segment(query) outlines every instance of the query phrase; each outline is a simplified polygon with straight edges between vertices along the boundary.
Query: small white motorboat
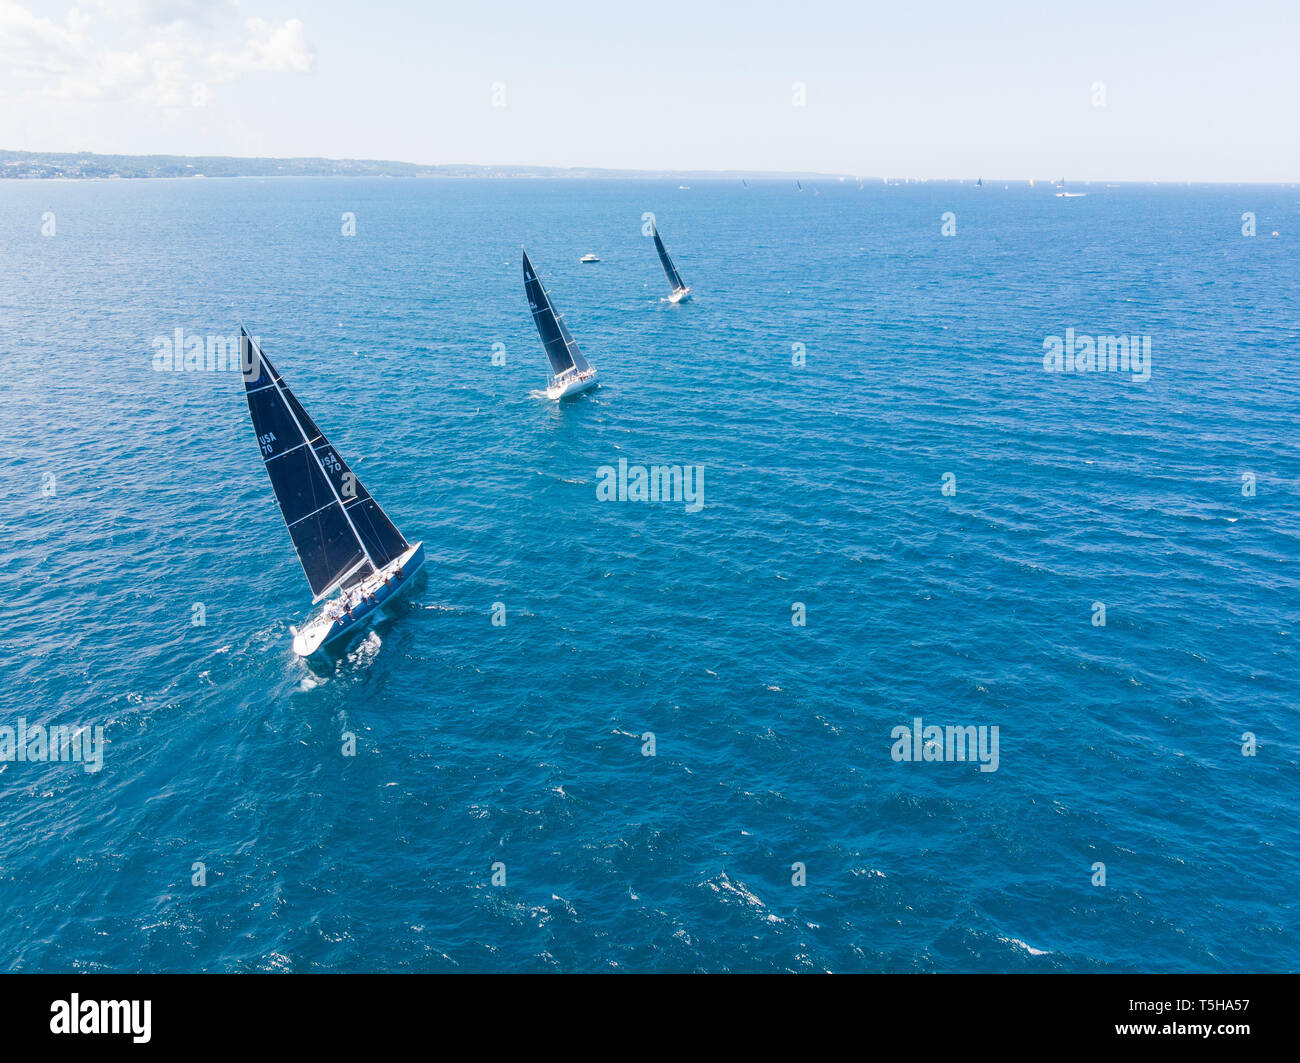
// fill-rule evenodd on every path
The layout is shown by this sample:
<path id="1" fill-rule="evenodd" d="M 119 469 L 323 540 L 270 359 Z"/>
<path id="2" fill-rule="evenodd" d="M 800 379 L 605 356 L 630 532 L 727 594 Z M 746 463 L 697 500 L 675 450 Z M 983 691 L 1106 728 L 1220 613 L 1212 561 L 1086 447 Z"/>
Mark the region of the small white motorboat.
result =
<path id="1" fill-rule="evenodd" d="M 593 253 L 588 253 L 580 258 L 580 263 L 597 263 L 601 261 L 597 255 Z"/>

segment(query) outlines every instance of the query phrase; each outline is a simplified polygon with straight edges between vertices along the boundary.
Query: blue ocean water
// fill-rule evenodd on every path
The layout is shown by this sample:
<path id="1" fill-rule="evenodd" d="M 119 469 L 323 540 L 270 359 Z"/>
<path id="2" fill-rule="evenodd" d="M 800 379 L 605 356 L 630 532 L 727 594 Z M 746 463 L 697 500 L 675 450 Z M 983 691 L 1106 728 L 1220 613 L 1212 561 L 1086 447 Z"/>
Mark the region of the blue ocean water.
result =
<path id="1" fill-rule="evenodd" d="M 0 183 L 0 462 L 4 478 L 0 724 L 103 726 L 103 770 L 66 763 L 0 762 L 0 952 L 5 970 L 321 971 L 1239 971 L 1300 969 L 1294 901 L 1300 868 L 1298 365 L 1300 191 L 1293 187 L 1088 186 L 1077 200 L 1023 185 L 726 182 L 289 179 Z M 237 374 L 154 371 L 158 338 L 232 334 L 241 318 L 408 539 L 425 541 L 428 574 L 391 619 L 325 669 L 292 656 L 288 628 L 308 616 L 310 596 L 261 467 Z M 521 242 L 603 380 L 600 390 L 558 407 L 537 398 L 546 365 L 522 295 Z M 1150 336 L 1152 375 L 1045 372 L 1043 342 L 1066 332 Z M 597 502 L 598 468 L 619 462 L 702 466 L 706 504 Z M 895 761 L 892 730 L 923 724 L 999 727 L 999 767 Z M 651 210 L 696 298 L 673 307 L 642 220 Z"/>

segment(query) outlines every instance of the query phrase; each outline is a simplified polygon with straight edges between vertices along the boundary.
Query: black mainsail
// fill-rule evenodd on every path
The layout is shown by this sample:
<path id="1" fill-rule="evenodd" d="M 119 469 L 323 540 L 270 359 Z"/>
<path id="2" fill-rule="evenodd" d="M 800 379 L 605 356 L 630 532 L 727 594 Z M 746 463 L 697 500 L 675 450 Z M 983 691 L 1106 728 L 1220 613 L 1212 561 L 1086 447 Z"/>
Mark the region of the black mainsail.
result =
<path id="1" fill-rule="evenodd" d="M 652 230 L 655 244 L 661 263 L 674 292 L 686 287 L 674 265 L 661 239 L 656 226 L 652 226 Z"/>
<path id="2" fill-rule="evenodd" d="M 553 370 L 553 375 L 557 377 L 571 369 L 584 374 L 590 367 L 559 313 L 554 307 L 547 292 L 541 283 L 525 251 L 523 255 L 523 269 L 525 288 L 533 318 Z"/>
<path id="3" fill-rule="evenodd" d="M 287 384 L 241 324 L 240 343 L 247 403 L 262 457 L 278 503 L 316 602 L 338 589 L 353 586 L 407 552 L 409 544 L 303 408 Z"/>

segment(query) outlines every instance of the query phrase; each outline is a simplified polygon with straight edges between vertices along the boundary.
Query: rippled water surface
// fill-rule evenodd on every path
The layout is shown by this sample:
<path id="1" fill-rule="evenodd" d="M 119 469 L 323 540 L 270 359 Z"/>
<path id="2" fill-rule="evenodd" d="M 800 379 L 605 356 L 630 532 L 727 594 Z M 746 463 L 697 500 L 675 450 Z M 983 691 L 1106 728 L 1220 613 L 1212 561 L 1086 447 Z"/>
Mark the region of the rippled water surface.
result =
<path id="1" fill-rule="evenodd" d="M 0 183 L 0 464 L 4 479 L 0 724 L 103 726 L 103 771 L 62 763 L 0 762 L 0 957 L 10 970 L 737 970 L 938 971 L 1293 970 L 1300 966 L 1293 902 L 1300 873 L 1300 742 L 1296 741 L 1300 575 L 1297 188 L 1089 186 L 1083 199 L 1022 186 L 698 182 L 281 180 Z M 237 374 L 155 372 L 160 337 L 231 334 L 241 318 L 408 538 L 426 543 L 427 574 L 399 610 L 329 668 L 309 669 L 291 654 L 288 627 L 307 617 L 311 599 L 262 470 Z M 522 293 L 522 242 L 604 383 L 560 408 L 537 398 L 546 367 Z M 1043 341 L 1066 332 L 1151 336 L 1151 378 L 1044 372 Z M 703 466 L 705 506 L 596 501 L 599 467 L 619 462 Z M 892 760 L 893 728 L 924 723 L 999 727 L 999 768 Z M 673 307 L 641 217 L 652 210 L 696 299 Z M 1240 235 L 1245 210 L 1257 213 L 1259 236 Z"/>

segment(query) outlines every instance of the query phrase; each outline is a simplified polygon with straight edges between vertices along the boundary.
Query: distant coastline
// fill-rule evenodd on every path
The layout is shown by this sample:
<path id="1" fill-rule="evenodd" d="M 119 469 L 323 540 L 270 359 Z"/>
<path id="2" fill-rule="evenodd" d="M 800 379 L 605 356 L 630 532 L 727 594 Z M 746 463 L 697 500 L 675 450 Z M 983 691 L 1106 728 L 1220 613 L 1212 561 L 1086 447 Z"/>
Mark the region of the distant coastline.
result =
<path id="1" fill-rule="evenodd" d="M 274 158 L 211 156 L 100 154 L 87 152 L 54 153 L 0 150 L 0 179 L 109 179 L 271 177 L 352 177 L 589 178 L 655 178 L 693 180 L 752 178 L 758 180 L 816 178 L 838 180 L 841 175 L 743 171 L 661 171 L 513 165 L 421 164 L 380 160 L 330 159 L 319 157 Z"/>
<path id="2" fill-rule="evenodd" d="M 797 171 L 634 169 L 518 165 L 420 164 L 387 160 L 334 159 L 319 157 L 261 157 L 103 154 L 88 152 L 41 152 L 0 150 L 0 179 L 86 180 L 131 179 L 319 177 L 602 179 L 633 179 L 691 181 L 750 181 L 859 182 L 875 184 L 973 184 L 974 177 L 936 177 L 863 175 Z M 1264 185 L 1297 186 L 1297 181 L 1202 181 L 1095 178 L 1075 180 L 1073 184 L 1118 186 L 1125 185 L 1213 186 Z M 1025 176 L 1002 177 L 985 175 L 985 185 L 1034 183 Z M 1048 178 L 1036 178 L 1046 187 L 1055 183 Z"/>

